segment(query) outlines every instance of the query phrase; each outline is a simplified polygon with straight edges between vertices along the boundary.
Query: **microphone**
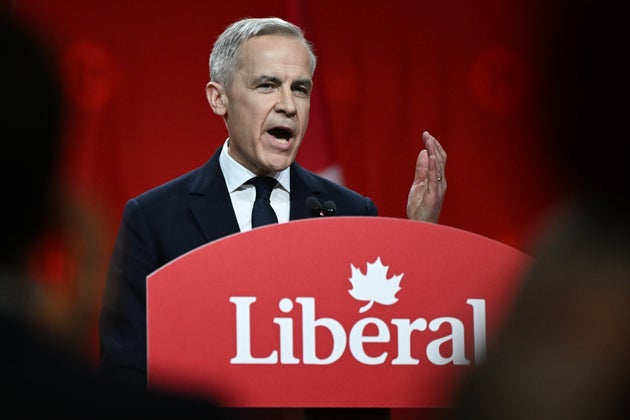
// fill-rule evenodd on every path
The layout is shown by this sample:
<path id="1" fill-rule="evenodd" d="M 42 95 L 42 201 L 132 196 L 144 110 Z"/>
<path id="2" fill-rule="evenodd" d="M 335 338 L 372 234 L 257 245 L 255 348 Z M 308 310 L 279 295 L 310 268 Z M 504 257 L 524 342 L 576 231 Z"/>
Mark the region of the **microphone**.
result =
<path id="1" fill-rule="evenodd" d="M 320 202 L 317 198 L 313 196 L 309 196 L 306 200 L 305 202 L 306 206 L 309 210 L 311 216 L 315 217 L 319 217 L 324 216 L 323 210 L 322 206 Z"/>
<path id="2" fill-rule="evenodd" d="M 332 216 L 336 215 L 336 206 L 335 202 L 331 200 L 328 200 L 323 203 L 323 215 L 326 216 Z"/>

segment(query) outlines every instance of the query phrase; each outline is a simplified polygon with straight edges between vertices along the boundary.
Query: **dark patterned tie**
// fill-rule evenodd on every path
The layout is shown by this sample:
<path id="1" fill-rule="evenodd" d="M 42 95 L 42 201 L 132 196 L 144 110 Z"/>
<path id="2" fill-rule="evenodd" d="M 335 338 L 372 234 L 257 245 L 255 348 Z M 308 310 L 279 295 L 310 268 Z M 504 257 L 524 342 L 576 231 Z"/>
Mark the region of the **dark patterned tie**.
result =
<path id="1" fill-rule="evenodd" d="M 274 178 L 268 177 L 256 177 L 249 180 L 248 183 L 254 185 L 256 189 L 256 198 L 254 202 L 252 214 L 252 229 L 261 226 L 278 222 L 277 217 L 270 203 L 270 195 L 277 182 Z"/>

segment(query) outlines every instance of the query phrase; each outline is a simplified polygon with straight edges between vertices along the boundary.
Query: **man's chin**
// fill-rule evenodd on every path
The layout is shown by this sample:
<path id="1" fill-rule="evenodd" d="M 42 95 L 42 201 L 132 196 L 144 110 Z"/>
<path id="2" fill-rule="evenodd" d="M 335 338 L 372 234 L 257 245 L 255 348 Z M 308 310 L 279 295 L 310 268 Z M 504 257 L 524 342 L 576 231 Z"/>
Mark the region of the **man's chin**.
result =
<path id="1" fill-rule="evenodd" d="M 269 173 L 273 173 L 283 171 L 291 165 L 295 159 L 294 155 L 289 156 L 285 155 L 277 156 L 279 155 L 275 155 L 267 158 L 267 159 L 264 165 L 264 170 Z"/>

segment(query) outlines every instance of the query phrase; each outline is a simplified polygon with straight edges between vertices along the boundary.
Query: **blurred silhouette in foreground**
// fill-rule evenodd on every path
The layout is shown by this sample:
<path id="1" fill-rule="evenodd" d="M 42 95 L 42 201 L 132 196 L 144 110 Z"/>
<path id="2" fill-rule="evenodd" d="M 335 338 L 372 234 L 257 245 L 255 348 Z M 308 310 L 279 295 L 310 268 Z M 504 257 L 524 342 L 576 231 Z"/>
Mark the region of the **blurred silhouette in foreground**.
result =
<path id="1" fill-rule="evenodd" d="M 3 57 L 0 75 L 2 110 L 0 121 L 3 132 L 3 147 L 0 177 L 4 198 L 2 221 L 3 240 L 0 255 L 0 332 L 2 339 L 0 350 L 0 367 L 4 384 L 0 398 L 4 410 L 15 413 L 20 417 L 69 415 L 74 416 L 83 415 L 93 418 L 120 416 L 180 415 L 186 417 L 225 418 L 219 408 L 212 401 L 157 392 L 138 392 L 119 386 L 114 387 L 99 381 L 86 362 L 64 338 L 57 336 L 38 319 L 36 282 L 29 277 L 27 268 L 32 249 L 49 227 L 55 213 L 58 161 L 61 150 L 65 119 L 64 95 L 54 54 L 46 48 L 34 29 L 4 13 L 0 16 L 0 45 Z"/>
<path id="2" fill-rule="evenodd" d="M 500 338 L 488 351 L 485 363 L 472 370 L 457 398 L 453 414 L 456 419 L 630 419 L 630 359 L 630 337 L 628 326 L 630 315 L 630 180 L 625 150 L 628 140 L 627 117 L 628 86 L 630 75 L 626 58 L 628 31 L 625 12 L 607 2 L 578 0 L 556 3 L 557 23 L 549 75 L 551 151 L 555 156 L 571 187 L 570 193 L 542 225 L 540 235 L 533 249 L 534 263 L 525 275 L 521 292 Z"/>

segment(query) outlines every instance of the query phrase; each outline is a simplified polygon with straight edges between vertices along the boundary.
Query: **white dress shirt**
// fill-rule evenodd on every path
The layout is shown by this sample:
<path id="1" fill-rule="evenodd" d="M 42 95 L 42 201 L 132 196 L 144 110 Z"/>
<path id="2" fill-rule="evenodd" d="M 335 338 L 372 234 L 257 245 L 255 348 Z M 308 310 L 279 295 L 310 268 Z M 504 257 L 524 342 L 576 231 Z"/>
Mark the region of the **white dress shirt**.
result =
<path id="1" fill-rule="evenodd" d="M 246 182 L 257 175 L 234 160 L 229 154 L 229 138 L 225 143 L 219 158 L 220 167 L 223 173 L 233 207 L 239 226 L 241 232 L 252 230 L 251 216 L 256 193 L 254 185 L 246 184 Z M 279 223 L 284 223 L 289 221 L 290 204 L 290 167 L 285 170 L 268 175 L 274 178 L 279 182 L 271 193 L 270 202 L 277 216 Z"/>

